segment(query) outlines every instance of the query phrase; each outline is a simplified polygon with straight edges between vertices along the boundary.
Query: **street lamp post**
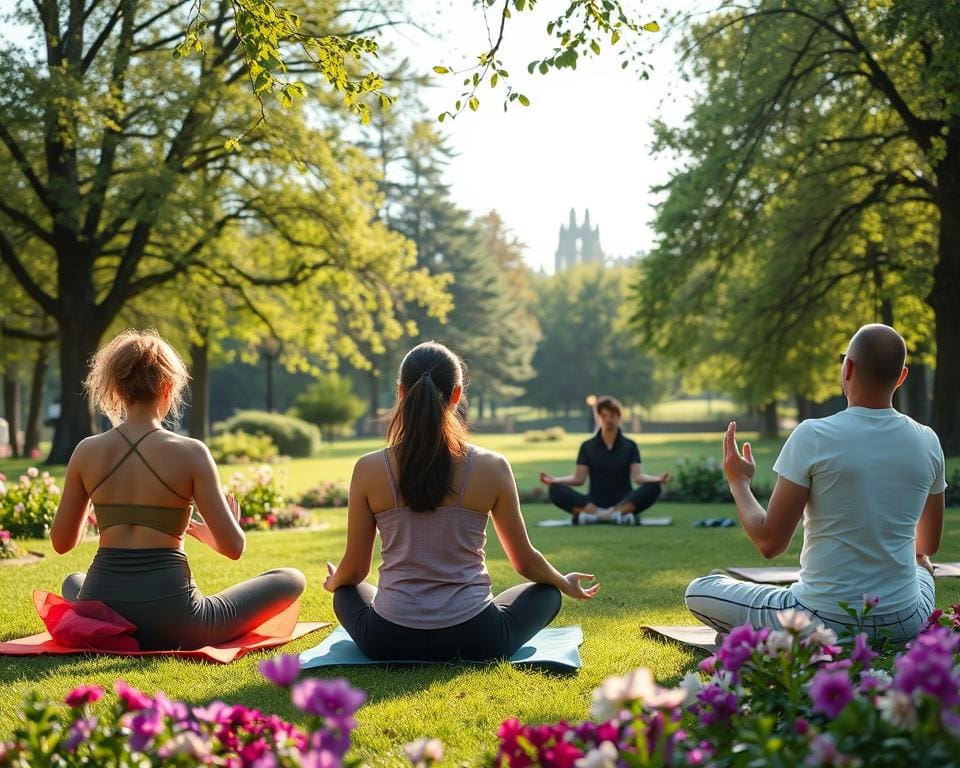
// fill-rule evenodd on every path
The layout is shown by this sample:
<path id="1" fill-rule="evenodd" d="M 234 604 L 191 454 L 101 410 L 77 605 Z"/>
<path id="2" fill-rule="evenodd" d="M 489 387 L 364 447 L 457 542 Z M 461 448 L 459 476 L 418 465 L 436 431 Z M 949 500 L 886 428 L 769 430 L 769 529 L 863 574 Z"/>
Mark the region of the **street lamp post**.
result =
<path id="1" fill-rule="evenodd" d="M 274 392 L 274 364 L 280 355 L 282 347 L 282 341 L 272 334 L 263 340 L 261 347 L 261 351 L 266 361 L 266 372 L 267 376 L 266 385 L 266 410 L 269 412 L 275 412 Z"/>

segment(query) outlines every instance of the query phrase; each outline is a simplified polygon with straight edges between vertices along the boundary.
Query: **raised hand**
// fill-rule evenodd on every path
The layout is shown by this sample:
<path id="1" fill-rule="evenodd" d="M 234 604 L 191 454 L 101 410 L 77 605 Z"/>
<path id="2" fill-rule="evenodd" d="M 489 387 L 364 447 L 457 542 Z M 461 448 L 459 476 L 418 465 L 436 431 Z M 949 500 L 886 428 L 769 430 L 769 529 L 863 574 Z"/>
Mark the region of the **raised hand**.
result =
<path id="1" fill-rule="evenodd" d="M 545 472 L 539 472 L 539 479 L 541 483 L 548 486 L 553 484 L 555 482 L 555 478 L 551 475 Z"/>
<path id="2" fill-rule="evenodd" d="M 743 443 L 743 450 L 741 454 L 736 441 L 736 421 L 731 421 L 724 436 L 722 457 L 724 473 L 728 482 L 731 486 L 739 484 L 749 485 L 756 473 L 756 465 L 749 442 Z"/>
<path id="3" fill-rule="evenodd" d="M 326 564 L 327 566 L 327 576 L 324 582 L 324 589 L 330 592 L 334 592 L 333 583 L 337 568 L 333 563 L 328 561 Z"/>
<path id="4" fill-rule="evenodd" d="M 561 587 L 561 591 L 568 596 L 576 599 L 585 600 L 592 599 L 599 588 L 599 583 L 593 584 L 585 588 L 581 586 L 581 581 L 592 581 L 595 579 L 594 575 L 576 572 L 565 574 L 564 578 L 565 586 Z"/>

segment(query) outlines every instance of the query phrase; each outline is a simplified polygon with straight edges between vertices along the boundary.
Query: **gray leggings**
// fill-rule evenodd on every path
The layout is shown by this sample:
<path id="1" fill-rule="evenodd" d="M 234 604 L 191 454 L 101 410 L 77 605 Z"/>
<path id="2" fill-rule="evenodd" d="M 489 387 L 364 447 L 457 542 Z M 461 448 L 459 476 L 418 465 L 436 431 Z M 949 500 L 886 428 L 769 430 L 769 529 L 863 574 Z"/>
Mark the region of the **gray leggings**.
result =
<path id="1" fill-rule="evenodd" d="M 440 629 L 416 629 L 395 624 L 377 614 L 373 604 L 378 589 L 367 582 L 354 586 L 339 587 L 334 594 L 334 609 L 338 619 L 363 653 L 373 660 L 410 661 L 452 661 L 456 660 L 487 661 L 509 657 L 555 618 L 561 608 L 561 593 L 552 585 L 529 583 L 517 585 L 502 592 L 476 616 L 460 624 Z"/>
<path id="2" fill-rule="evenodd" d="M 130 549 L 100 548 L 88 572 L 70 574 L 63 583 L 62 594 L 66 600 L 100 600 L 138 627 L 135 636 L 143 650 L 193 649 L 225 642 L 241 636 L 292 604 L 305 589 L 305 578 L 299 570 L 288 568 L 274 569 L 210 596 L 203 596 L 193 580 L 185 553 L 173 548 Z"/>

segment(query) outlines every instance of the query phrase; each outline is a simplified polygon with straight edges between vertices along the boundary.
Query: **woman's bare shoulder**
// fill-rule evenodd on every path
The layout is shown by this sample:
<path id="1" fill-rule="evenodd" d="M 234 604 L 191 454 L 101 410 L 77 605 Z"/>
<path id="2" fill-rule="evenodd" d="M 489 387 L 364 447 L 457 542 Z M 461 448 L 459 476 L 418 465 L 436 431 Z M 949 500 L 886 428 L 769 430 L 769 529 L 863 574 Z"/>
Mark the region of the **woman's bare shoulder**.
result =
<path id="1" fill-rule="evenodd" d="M 470 445 L 474 455 L 475 470 L 479 469 L 487 471 L 491 473 L 500 472 L 512 472 L 509 462 L 502 454 L 476 445 Z"/>

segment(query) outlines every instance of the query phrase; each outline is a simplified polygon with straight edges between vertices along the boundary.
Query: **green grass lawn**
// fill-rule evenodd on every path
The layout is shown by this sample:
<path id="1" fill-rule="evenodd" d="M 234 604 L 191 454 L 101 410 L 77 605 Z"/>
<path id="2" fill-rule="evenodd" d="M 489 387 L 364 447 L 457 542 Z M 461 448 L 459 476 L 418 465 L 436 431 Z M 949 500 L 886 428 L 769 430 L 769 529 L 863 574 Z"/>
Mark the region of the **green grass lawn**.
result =
<path id="1" fill-rule="evenodd" d="M 740 529 L 694 529 L 691 522 L 700 517 L 736 516 L 732 505 L 661 504 L 655 511 L 675 518 L 673 527 L 627 529 L 604 527 L 545 529 L 532 525 L 537 520 L 557 515 L 544 504 L 524 508 L 533 541 L 560 570 L 593 570 L 602 584 L 598 597 L 588 604 L 565 600 L 557 625 L 582 625 L 586 639 L 581 650 L 585 667 L 575 676 L 563 677 L 498 665 L 476 669 L 445 664 L 426 668 L 341 670 L 353 684 L 366 690 L 370 700 L 359 712 L 355 744 L 356 754 L 374 766 L 402 766 L 402 744 L 419 736 L 437 736 L 445 742 L 449 765 L 477 765 L 494 744 L 497 725 L 511 715 L 532 722 L 585 719 L 593 690 L 606 677 L 643 665 L 651 668 L 659 681 L 674 685 L 701 656 L 639 636 L 642 624 L 693 623 L 681 600 L 687 581 L 721 565 L 758 565 L 763 563 Z M 151 692 L 159 689 L 194 704 L 221 698 L 300 720 L 284 694 L 260 679 L 255 664 L 267 655 L 260 652 L 223 667 L 161 658 L 141 659 L 105 657 L 0 658 L 0 738 L 8 735 L 14 712 L 28 689 L 59 698 L 80 681 L 110 686 L 117 677 Z M 324 531 L 251 533 L 243 559 L 232 563 L 189 539 L 187 549 L 198 585 L 208 594 L 275 565 L 294 565 L 306 573 L 309 585 L 303 600 L 304 619 L 334 621 L 330 595 L 322 590 L 325 560 L 337 560 L 343 549 L 346 519 L 344 511 L 326 510 L 317 515 L 331 526 Z M 56 591 L 66 573 L 87 568 L 97 545 L 91 540 L 65 556 L 56 556 L 45 541 L 28 544 L 47 556 L 30 566 L 0 567 L 0 639 L 29 635 L 43 629 L 29 599 L 32 588 Z M 571 435 L 562 443 L 523 443 L 519 436 L 483 436 L 475 441 L 505 454 L 513 461 L 521 487 L 533 487 L 537 471 L 567 472 L 583 435 Z M 323 457 L 287 463 L 289 490 L 296 493 L 320 480 L 346 480 L 356 456 L 379 445 L 371 440 L 344 442 L 325 447 Z M 671 470 L 679 457 L 716 456 L 720 436 L 638 436 L 647 472 Z M 519 582 L 491 530 L 487 562 L 497 591 Z M 960 510 L 949 510 L 940 560 L 960 560 Z M 960 602 L 960 580 L 938 580 L 938 605 Z M 762 471 L 766 473 L 779 444 L 762 442 L 756 448 Z M 301 652 L 323 639 L 327 629 L 289 645 L 285 651 Z M 775 564 L 796 564 L 800 537 Z M 10 476 L 21 470 L 3 461 L 0 471 Z"/>

